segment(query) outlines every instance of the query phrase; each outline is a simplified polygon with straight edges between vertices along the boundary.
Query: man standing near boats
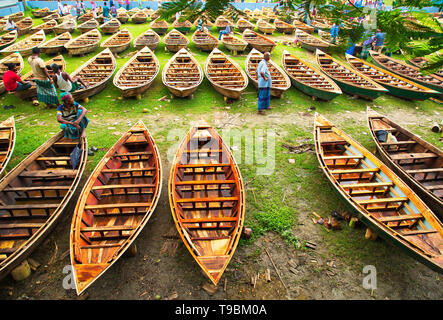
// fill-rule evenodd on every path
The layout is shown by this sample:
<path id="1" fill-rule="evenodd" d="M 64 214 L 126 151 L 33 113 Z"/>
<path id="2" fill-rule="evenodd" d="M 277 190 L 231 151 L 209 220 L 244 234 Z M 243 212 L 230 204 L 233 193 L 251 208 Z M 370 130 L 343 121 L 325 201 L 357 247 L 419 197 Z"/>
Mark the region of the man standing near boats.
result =
<path id="1" fill-rule="evenodd" d="M 264 114 L 264 111 L 270 109 L 270 102 L 271 88 L 272 82 L 271 75 L 268 68 L 268 62 L 270 59 L 270 52 L 265 52 L 262 59 L 258 65 L 257 69 L 258 83 L 258 114 Z"/>
<path id="2" fill-rule="evenodd" d="M 79 89 L 86 88 L 88 84 L 84 82 L 80 77 L 76 77 L 72 78 L 70 76 L 67 72 L 62 72 L 60 69 L 59 65 L 55 64 L 51 64 L 51 68 L 55 74 L 51 77 L 56 87 L 60 89 L 60 91 L 65 92 L 73 92 Z"/>
<path id="3" fill-rule="evenodd" d="M 40 48 L 34 47 L 32 50 L 32 55 L 27 59 L 30 65 L 33 73 L 36 85 L 37 93 L 37 101 L 45 103 L 47 108 L 51 108 L 58 104 L 59 102 L 57 95 L 56 89 L 53 83 L 52 79 L 47 70 L 44 61 L 40 57 Z"/>

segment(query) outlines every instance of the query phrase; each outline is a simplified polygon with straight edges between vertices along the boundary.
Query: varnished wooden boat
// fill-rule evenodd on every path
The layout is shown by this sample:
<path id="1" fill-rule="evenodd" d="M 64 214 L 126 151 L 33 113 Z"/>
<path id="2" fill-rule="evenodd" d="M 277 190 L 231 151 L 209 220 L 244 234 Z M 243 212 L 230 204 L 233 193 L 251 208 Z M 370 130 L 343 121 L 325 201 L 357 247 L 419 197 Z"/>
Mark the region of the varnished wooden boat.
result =
<path id="1" fill-rule="evenodd" d="M 96 29 L 93 29 L 73 39 L 64 45 L 67 50 L 70 56 L 80 55 L 84 55 L 88 53 L 93 52 L 97 49 L 102 36 L 100 32 Z"/>
<path id="2" fill-rule="evenodd" d="M 8 70 L 7 65 L 9 63 L 13 63 L 17 65 L 18 66 L 17 70 L 17 74 L 20 75 L 24 67 L 24 62 L 22 57 L 20 53 L 15 52 L 1 59 L 0 60 L 0 94 L 4 93 L 6 90 L 3 81 L 3 74 Z"/>
<path id="3" fill-rule="evenodd" d="M 189 39 L 179 31 L 174 29 L 173 29 L 165 36 L 163 40 L 165 44 L 166 49 L 171 52 L 178 52 L 179 50 L 187 47 L 189 43 Z"/>
<path id="4" fill-rule="evenodd" d="M 146 45 L 150 50 L 155 51 L 155 50 L 158 46 L 159 42 L 161 41 L 161 37 L 153 30 L 148 29 L 148 30 L 138 36 L 134 41 L 134 46 L 139 50 L 143 49 Z"/>
<path id="5" fill-rule="evenodd" d="M 78 295 L 84 291 L 117 261 L 131 245 L 147 223 L 155 210 L 161 193 L 162 181 L 162 169 L 160 155 L 152 136 L 142 121 L 140 121 L 121 137 L 100 161 L 86 183 L 79 198 L 72 221 L 70 237 L 70 253 L 76 291 Z"/>
<path id="6" fill-rule="evenodd" d="M 215 37 L 209 33 L 202 31 L 196 31 L 193 33 L 192 40 L 197 48 L 198 47 L 201 51 L 206 51 L 210 52 L 219 45 L 219 40 Z"/>
<path id="7" fill-rule="evenodd" d="M 365 75 L 384 87 L 389 90 L 389 93 L 400 98 L 411 100 L 424 100 L 438 95 L 438 92 L 390 72 L 385 69 L 381 68 L 346 53 L 346 58 L 351 67 Z"/>
<path id="8" fill-rule="evenodd" d="M 117 13 L 117 17 L 116 17 L 120 22 L 120 23 L 124 24 L 128 22 L 130 17 L 126 12 L 119 12 L 121 13 Z"/>
<path id="9" fill-rule="evenodd" d="M 268 68 L 271 75 L 272 82 L 271 89 L 271 96 L 280 98 L 286 90 L 290 89 L 291 83 L 289 78 L 285 72 L 273 61 L 269 59 L 268 64 Z M 246 72 L 251 80 L 254 86 L 258 88 L 258 80 L 257 69 L 258 65 L 263 58 L 264 54 L 256 50 L 257 49 L 252 49 L 248 55 L 246 59 L 245 66 Z"/>
<path id="10" fill-rule="evenodd" d="M 443 151 L 384 116 L 367 107 L 368 124 L 372 137 L 376 144 L 378 152 L 381 158 L 403 181 L 407 183 L 434 212 L 440 219 L 443 219 Z M 391 139 L 387 139 L 379 134 L 384 131 L 390 134 Z"/>
<path id="11" fill-rule="evenodd" d="M 16 30 L 13 30 L 1 36 L 0 37 L 0 50 L 5 48 L 14 43 L 16 40 L 18 36 L 18 34 Z"/>
<path id="12" fill-rule="evenodd" d="M 415 58 L 408 60 L 409 63 L 416 67 L 421 68 L 428 63 L 429 60 L 427 58 L 423 57 L 419 57 Z M 436 75 L 440 77 L 443 77 L 443 69 L 440 69 L 434 73 Z"/>
<path id="13" fill-rule="evenodd" d="M 160 66 L 157 58 L 148 46 L 141 49 L 124 64 L 119 70 L 113 80 L 114 85 L 117 87 L 125 98 L 137 96 L 136 97 L 140 98 L 141 94 L 145 92 L 151 85 L 159 72 Z"/>
<path id="14" fill-rule="evenodd" d="M 212 28 L 214 24 L 206 15 L 205 15 L 196 19 L 193 24 L 196 28 L 197 27 L 199 22 L 200 18 L 203 18 L 203 24 L 202 26 L 207 28 L 210 31 Z"/>
<path id="15" fill-rule="evenodd" d="M 166 33 L 169 27 L 169 23 L 164 20 L 158 20 L 158 19 L 156 20 L 151 22 L 150 24 L 150 28 L 157 33 L 157 34 L 162 35 Z"/>
<path id="16" fill-rule="evenodd" d="M 301 30 L 307 33 L 313 33 L 315 30 L 315 28 L 304 23 L 296 19 L 293 22 L 293 24 L 296 28 L 297 29 Z"/>
<path id="17" fill-rule="evenodd" d="M 327 51 L 331 45 L 330 43 L 318 38 L 299 29 L 296 29 L 295 34 L 297 41 L 299 41 L 302 47 L 312 52 L 314 52 L 318 49 L 322 50 L 323 51 Z"/>
<path id="18" fill-rule="evenodd" d="M 317 49 L 316 54 L 317 62 L 320 67 L 320 69 L 335 81 L 343 91 L 351 95 L 370 100 L 374 100 L 381 95 L 389 91 L 368 77 L 358 71 L 352 69 L 344 64 L 344 63 Z"/>
<path id="19" fill-rule="evenodd" d="M 91 19 L 77 26 L 77 30 L 81 32 L 81 33 L 85 33 L 92 30 L 97 28 L 99 25 L 99 24 L 96 19 Z"/>
<path id="20" fill-rule="evenodd" d="M 99 14 L 101 15 L 96 15 L 98 16 L 94 19 L 100 24 L 103 24 L 104 22 L 104 18 L 103 14 Z"/>
<path id="21" fill-rule="evenodd" d="M 226 48 L 230 51 L 235 53 L 236 52 L 241 52 L 245 51 L 248 46 L 248 43 L 244 40 L 240 38 L 236 37 L 231 34 L 227 35 L 228 34 L 223 34 L 225 35 L 222 35 L 221 41 Z"/>
<path id="22" fill-rule="evenodd" d="M 246 88 L 248 84 L 248 77 L 242 68 L 230 58 L 218 49 L 216 47 L 209 55 L 205 63 L 205 74 L 215 90 L 227 98 L 236 99 L 240 98 L 241 94 Z"/>
<path id="23" fill-rule="evenodd" d="M 139 10 L 136 13 L 131 16 L 131 21 L 136 24 L 141 24 L 146 22 L 147 20 L 147 16 L 144 12 Z M 132 10 L 129 10 L 128 13 L 129 15 L 129 12 Z"/>
<path id="24" fill-rule="evenodd" d="M 57 22 L 61 21 L 61 19 L 60 15 L 56 12 L 54 13 L 53 13 L 43 18 L 42 19 L 43 22 L 47 22 L 51 20 L 55 20 Z"/>
<path id="25" fill-rule="evenodd" d="M 87 12 L 79 17 L 78 18 L 77 20 L 82 23 L 83 23 L 92 19 L 94 19 L 94 15 L 92 11 L 88 11 L 90 12 Z"/>
<path id="26" fill-rule="evenodd" d="M 293 25 L 279 19 L 276 19 L 274 23 L 275 26 L 278 32 L 286 34 L 291 34 L 295 31 L 296 27 Z"/>
<path id="27" fill-rule="evenodd" d="M 12 156 L 15 147 L 16 137 L 16 132 L 15 125 L 14 116 L 11 117 L 4 121 L 0 123 L 0 178 L 5 172 L 5 170 Z M 1 258 L 1 252 L 0 255 Z"/>
<path id="28" fill-rule="evenodd" d="M 315 20 L 312 20 L 311 22 L 311 26 L 316 30 L 330 31 L 331 27 L 332 29 L 332 24 L 329 23 L 329 22 L 319 19 Z"/>
<path id="29" fill-rule="evenodd" d="M 169 199 L 173 218 L 179 233 L 185 245 L 202 270 L 216 286 L 219 282 L 233 255 L 237 246 L 244 223 L 245 209 L 245 195 L 242 177 L 234 158 L 229 149 L 214 129 L 202 119 L 191 129 L 180 145 L 175 156 L 169 177 Z"/>
<path id="30" fill-rule="evenodd" d="M 114 56 L 110 50 L 107 48 L 86 62 L 70 75 L 73 77 L 78 76 L 89 83 L 87 88 L 78 89 L 72 93 L 75 100 L 84 100 L 102 91 L 111 80 L 112 76 L 116 69 L 116 61 Z"/>
<path id="31" fill-rule="evenodd" d="M 16 22 L 16 25 L 18 29 L 18 36 L 20 36 L 29 33 L 32 27 L 33 27 L 34 22 L 31 17 L 27 17 L 23 19 L 20 19 L 22 20 Z"/>
<path id="32" fill-rule="evenodd" d="M 103 48 L 108 48 L 114 53 L 119 53 L 124 51 L 129 48 L 130 45 L 132 40 L 132 34 L 125 28 L 124 28 L 113 35 L 99 45 Z"/>
<path id="33" fill-rule="evenodd" d="M 236 26 L 236 28 L 241 32 L 242 32 L 247 29 L 253 30 L 255 27 L 256 26 L 249 21 L 243 18 L 241 18 L 237 21 Z"/>
<path id="34" fill-rule="evenodd" d="M 103 24 L 99 27 L 104 34 L 113 34 L 119 31 L 121 26 L 121 23 L 116 19 L 112 19 L 107 22 Z"/>
<path id="35" fill-rule="evenodd" d="M 37 248 L 56 225 L 63 211 L 75 193 L 86 165 L 88 147 L 86 137 L 75 140 L 65 139 L 62 130 L 25 158 L 0 181 L 0 198 L 2 199 L 0 207 L 0 279 L 5 277 Z M 81 158 L 78 167 L 73 170 L 70 158 L 70 154 L 78 144 L 81 148 Z"/>
<path id="36" fill-rule="evenodd" d="M 190 30 L 192 26 L 192 23 L 187 20 L 183 21 L 177 21 L 177 20 L 173 22 L 172 27 L 177 30 L 184 34 L 187 34 Z"/>
<path id="37" fill-rule="evenodd" d="M 131 17 L 135 14 L 141 11 L 138 7 L 135 7 L 131 9 L 126 11 Z"/>
<path id="38" fill-rule="evenodd" d="M 322 72 L 316 67 L 302 59 L 290 53 L 285 49 L 282 56 L 282 64 L 285 71 L 291 79 L 292 85 L 304 93 L 316 99 L 328 101 L 342 94 L 340 87 L 331 79 Z"/>
<path id="39" fill-rule="evenodd" d="M 32 48 L 37 47 L 44 43 L 45 39 L 45 34 L 43 30 L 41 30 L 5 48 L 0 51 L 3 55 L 8 55 L 15 52 L 18 52 L 24 57 L 31 55 L 32 51 Z"/>
<path id="40" fill-rule="evenodd" d="M 51 12 L 47 7 L 45 8 L 38 8 L 31 11 L 32 15 L 36 18 L 41 18 L 46 16 L 52 13 Z"/>
<path id="41" fill-rule="evenodd" d="M 314 127 L 315 147 L 320 166 L 338 193 L 346 203 L 358 216 L 360 220 L 384 239 L 427 266 L 438 272 L 443 272 L 443 225 L 421 199 L 415 194 L 411 188 L 378 159 L 361 145 L 320 115 L 316 114 Z"/>
<path id="42" fill-rule="evenodd" d="M 162 79 L 163 83 L 174 96 L 181 97 L 187 97 L 193 94 L 201 83 L 203 79 L 203 70 L 198 62 L 190 52 L 183 48 L 182 48 L 170 59 L 164 67 L 162 73 Z"/>
<path id="43" fill-rule="evenodd" d="M 18 98 L 22 100 L 34 100 L 37 96 L 37 91 L 35 83 L 31 82 L 31 87 L 25 90 L 21 91 L 14 91 L 13 94 Z M 65 71 L 66 67 L 65 61 L 62 55 L 60 55 L 46 61 L 45 60 L 45 65 L 48 72 L 52 77 L 53 72 L 50 66 L 54 63 L 58 65 L 61 71 Z M 24 81 L 33 81 L 34 77 L 32 70 L 27 73 L 20 78 Z"/>
<path id="44" fill-rule="evenodd" d="M 24 13 L 23 11 L 19 11 L 17 12 L 9 15 L 6 17 L 14 21 L 15 22 L 24 18 Z"/>
<path id="45" fill-rule="evenodd" d="M 121 7 L 117 9 L 117 14 L 122 13 L 127 13 L 130 17 L 131 15 L 131 13 L 127 12 L 129 11 L 125 9 L 127 8 Z"/>
<path id="46" fill-rule="evenodd" d="M 276 43 L 272 40 L 268 38 L 249 29 L 247 29 L 243 32 L 242 36 L 243 40 L 245 40 L 251 47 L 256 49 L 261 52 L 271 52 L 276 45 Z"/>
<path id="47" fill-rule="evenodd" d="M 49 34 L 55 31 L 54 30 L 54 29 L 57 25 L 57 21 L 53 19 L 49 21 L 34 27 L 30 30 L 32 34 L 40 30 L 43 30 L 45 34 Z"/>
<path id="48" fill-rule="evenodd" d="M 73 33 L 75 30 L 77 26 L 77 24 L 75 20 L 69 20 L 57 25 L 54 29 L 55 34 L 59 35 L 64 33 L 66 32 Z"/>
<path id="49" fill-rule="evenodd" d="M 225 30 L 228 25 L 230 26 L 231 30 L 234 28 L 234 23 L 225 17 L 223 16 L 219 16 L 215 21 L 215 25 L 218 30 L 218 31 Z"/>
<path id="50" fill-rule="evenodd" d="M 433 74 L 425 75 L 421 74 L 418 68 L 410 65 L 405 62 L 392 58 L 382 54 L 375 51 L 369 50 L 373 63 L 378 66 L 397 74 L 422 85 L 437 91 L 443 94 L 443 78 Z"/>
<path id="51" fill-rule="evenodd" d="M 51 39 L 40 46 L 41 52 L 42 52 L 48 55 L 53 55 L 61 52 L 65 50 L 65 49 L 64 45 L 72 39 L 72 35 L 68 32 L 59 35 Z"/>
<path id="52" fill-rule="evenodd" d="M 260 31 L 265 34 L 271 34 L 275 31 L 276 27 L 262 19 L 259 19 L 256 24 L 259 31 Z"/>

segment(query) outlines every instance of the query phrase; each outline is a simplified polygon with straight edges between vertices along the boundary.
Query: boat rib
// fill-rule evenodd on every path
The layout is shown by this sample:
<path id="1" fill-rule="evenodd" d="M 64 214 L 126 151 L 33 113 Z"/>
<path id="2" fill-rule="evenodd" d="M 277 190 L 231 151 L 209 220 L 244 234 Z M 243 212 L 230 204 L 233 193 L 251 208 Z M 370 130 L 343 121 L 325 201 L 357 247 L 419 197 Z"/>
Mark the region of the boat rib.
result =
<path id="1" fill-rule="evenodd" d="M 316 152 L 321 168 L 338 193 L 365 224 L 383 238 L 437 272 L 443 273 L 443 226 L 426 204 L 414 193 L 412 189 L 372 154 L 349 136 L 320 115 L 316 114 L 315 118 L 314 133 Z"/>
<path id="2" fill-rule="evenodd" d="M 245 208 L 245 195 L 243 181 L 238 167 L 229 149 L 214 129 L 204 121 L 200 121 L 197 125 L 193 127 L 184 139 L 178 149 L 171 168 L 169 183 L 169 197 L 172 215 L 178 231 L 184 243 L 192 256 L 203 271 L 214 284 L 218 284 L 236 249 L 244 222 Z"/>
<path id="3" fill-rule="evenodd" d="M 162 179 L 162 171 L 160 155 L 152 136 L 142 121 L 140 121 L 121 137 L 100 161 L 88 179 L 80 195 L 71 224 L 70 243 L 70 254 L 76 291 L 78 296 L 91 285 L 118 260 L 131 245 L 147 223 L 155 210 L 161 193 Z"/>

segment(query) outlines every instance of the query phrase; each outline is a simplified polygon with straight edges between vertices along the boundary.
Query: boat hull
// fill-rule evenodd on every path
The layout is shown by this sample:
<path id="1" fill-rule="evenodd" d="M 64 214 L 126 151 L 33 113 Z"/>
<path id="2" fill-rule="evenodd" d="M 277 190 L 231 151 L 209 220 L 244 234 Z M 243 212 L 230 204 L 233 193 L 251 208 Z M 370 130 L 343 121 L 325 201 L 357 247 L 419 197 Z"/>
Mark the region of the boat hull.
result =
<path id="1" fill-rule="evenodd" d="M 298 81 L 291 77 L 291 82 L 294 87 L 306 94 L 312 97 L 316 97 L 317 98 L 325 101 L 329 101 L 341 94 L 339 93 L 322 90 L 319 89 L 314 87 L 308 86 Z"/>

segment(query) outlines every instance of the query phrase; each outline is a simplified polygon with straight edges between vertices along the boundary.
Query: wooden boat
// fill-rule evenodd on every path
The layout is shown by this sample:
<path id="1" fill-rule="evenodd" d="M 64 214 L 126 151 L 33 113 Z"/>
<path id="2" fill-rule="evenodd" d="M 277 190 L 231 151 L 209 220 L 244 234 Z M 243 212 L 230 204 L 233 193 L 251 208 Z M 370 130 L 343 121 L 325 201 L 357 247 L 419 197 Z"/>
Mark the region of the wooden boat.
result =
<path id="1" fill-rule="evenodd" d="M 242 36 L 243 40 L 245 40 L 251 47 L 256 49 L 261 52 L 271 52 L 276 45 L 276 43 L 272 40 L 268 38 L 249 29 L 247 29 L 243 32 Z"/>
<path id="2" fill-rule="evenodd" d="M 121 13 L 117 13 L 117 19 L 118 19 L 120 23 L 124 24 L 128 22 L 130 17 L 126 12 L 119 12 Z"/>
<path id="3" fill-rule="evenodd" d="M 5 48 L 0 51 L 3 55 L 8 55 L 15 52 L 18 52 L 24 57 L 31 55 L 32 51 L 32 48 L 37 47 L 44 43 L 45 39 L 45 34 L 43 30 L 41 30 Z"/>
<path id="4" fill-rule="evenodd" d="M 200 65 L 193 55 L 184 48 L 182 48 L 171 58 L 163 68 L 162 77 L 163 83 L 174 96 L 184 98 L 192 95 L 201 83 L 203 79 L 203 71 Z"/>
<path id="5" fill-rule="evenodd" d="M 389 93 L 400 98 L 411 100 L 424 100 L 439 95 L 439 92 L 428 88 L 390 72 L 384 69 L 371 64 L 365 61 L 348 54 L 346 54 L 346 58 L 351 67 L 365 75 L 384 87 L 389 90 Z"/>
<path id="6" fill-rule="evenodd" d="M 77 90 L 73 92 L 73 96 L 76 101 L 85 100 L 91 96 L 101 92 L 111 80 L 112 76 L 116 69 L 116 61 L 114 56 L 110 50 L 107 48 L 86 62 L 70 75 L 73 77 L 78 76 L 88 82 L 88 87 Z"/>
<path id="7" fill-rule="evenodd" d="M 295 31 L 296 27 L 279 19 L 276 19 L 274 23 L 275 26 L 278 32 L 287 34 L 291 34 Z"/>
<path id="8" fill-rule="evenodd" d="M 99 45 L 103 48 L 109 48 L 114 54 L 122 52 L 129 48 L 130 45 L 132 40 L 132 34 L 125 28 L 124 28 L 113 35 Z"/>
<path id="9" fill-rule="evenodd" d="M 180 32 L 180 31 L 173 29 L 165 36 L 163 40 L 165 44 L 166 49 L 171 52 L 177 52 L 181 49 L 187 47 L 189 43 L 189 39 Z"/>
<path id="10" fill-rule="evenodd" d="M 236 37 L 231 34 L 226 34 L 222 35 L 221 41 L 223 44 L 227 49 L 235 54 L 238 52 L 242 52 L 246 50 L 248 43 L 244 40 L 240 38 Z"/>
<path id="11" fill-rule="evenodd" d="M 6 90 L 3 81 L 3 74 L 8 70 L 7 65 L 9 63 L 13 63 L 17 65 L 18 66 L 17 70 L 17 74 L 20 75 L 24 67 L 24 62 L 22 57 L 20 53 L 14 52 L 0 60 L 0 94 L 3 94 Z"/>
<path id="12" fill-rule="evenodd" d="M 119 70 L 113 80 L 114 85 L 117 87 L 125 98 L 136 96 L 139 100 L 141 98 L 141 94 L 145 92 L 151 85 L 159 72 L 160 66 L 157 58 L 150 48 L 146 46 L 141 49 L 126 62 Z"/>
<path id="13" fill-rule="evenodd" d="M 298 29 L 310 34 L 314 32 L 315 30 L 315 28 L 304 23 L 296 19 L 293 21 L 293 25 Z"/>
<path id="14" fill-rule="evenodd" d="M 34 33 L 40 30 L 43 30 L 45 34 L 49 34 L 55 31 L 54 30 L 54 29 L 57 25 L 57 23 L 54 19 L 49 21 L 34 27 L 31 29 L 31 33 Z"/>
<path id="15" fill-rule="evenodd" d="M 20 36 L 26 34 L 30 32 L 32 27 L 34 23 L 32 19 L 33 18 L 27 17 L 15 23 L 18 29 L 18 36 Z"/>
<path id="16" fill-rule="evenodd" d="M 76 17 L 71 14 L 67 14 L 69 15 L 66 15 L 62 17 L 61 16 L 61 21 L 62 23 L 69 20 L 73 20 L 76 21 Z"/>
<path id="17" fill-rule="evenodd" d="M 239 169 L 229 149 L 214 129 L 202 119 L 191 129 L 180 145 L 175 156 L 169 177 L 169 199 L 173 218 L 179 233 L 186 247 L 213 284 L 217 285 L 224 271 L 228 265 L 236 249 L 244 223 L 245 209 L 245 195 L 242 177 Z"/>
<path id="18" fill-rule="evenodd" d="M 183 21 L 177 21 L 177 20 L 173 22 L 172 27 L 177 30 L 184 34 L 187 34 L 190 30 L 192 26 L 192 23 L 187 20 Z"/>
<path id="19" fill-rule="evenodd" d="M 153 30 L 149 29 L 143 33 L 138 36 L 134 41 L 134 46 L 139 50 L 140 50 L 146 46 L 153 51 L 157 48 L 160 41 L 161 41 L 161 37 Z"/>
<path id="20" fill-rule="evenodd" d="M 87 12 L 79 17 L 78 18 L 77 20 L 82 23 L 83 23 L 92 19 L 94 19 L 94 15 L 92 11 L 88 11 L 90 12 Z"/>
<path id="21" fill-rule="evenodd" d="M 330 46 L 334 46 L 333 45 L 326 41 L 318 38 L 299 29 L 296 29 L 295 34 L 297 41 L 299 41 L 302 47 L 312 52 L 314 52 L 318 49 L 320 49 L 326 51 L 328 50 Z"/>
<path id="22" fill-rule="evenodd" d="M 93 29 L 73 39 L 64 45 L 67 50 L 68 50 L 69 56 L 82 55 L 82 56 L 88 53 L 93 52 L 97 49 L 102 36 L 100 32 L 96 29 Z"/>
<path id="23" fill-rule="evenodd" d="M 368 77 L 358 71 L 352 69 L 344 64 L 344 63 L 317 49 L 316 54 L 318 64 L 321 70 L 334 80 L 344 92 L 354 96 L 358 96 L 365 99 L 372 100 L 389 91 Z"/>
<path id="24" fill-rule="evenodd" d="M 236 28 L 241 32 L 242 32 L 247 29 L 249 29 L 253 30 L 255 27 L 256 26 L 249 21 L 243 18 L 241 18 L 237 21 L 236 26 Z"/>
<path id="25" fill-rule="evenodd" d="M 378 152 L 381 158 L 402 180 L 408 184 L 433 211 L 441 220 L 443 217 L 443 151 L 392 121 L 388 118 L 367 107 L 368 124 L 372 137 L 376 144 Z M 390 134 L 390 139 L 387 139 L 379 133 L 386 132 Z"/>
<path id="26" fill-rule="evenodd" d="M 372 154 L 349 136 L 335 126 L 322 116 L 316 113 L 314 131 L 316 152 L 321 168 L 338 193 L 345 201 L 351 210 L 357 214 L 360 220 L 384 239 L 427 266 L 438 272 L 443 272 L 443 225 L 421 199 L 393 172 Z"/>
<path id="27" fill-rule="evenodd" d="M 273 61 L 269 59 L 268 64 L 268 68 L 271 75 L 272 82 L 271 89 L 271 96 L 280 98 L 286 90 L 290 89 L 291 83 L 289 78 L 285 72 Z M 258 80 L 257 69 L 258 65 L 263 58 L 264 54 L 260 52 L 253 48 L 246 58 L 245 66 L 246 72 L 255 87 L 258 88 Z"/>
<path id="28" fill-rule="evenodd" d="M 31 87 L 26 90 L 20 91 L 14 91 L 13 94 L 18 98 L 22 100 L 34 100 L 37 96 L 37 91 L 35 83 L 31 82 Z M 50 66 L 54 63 L 58 65 L 61 71 L 65 71 L 66 67 L 65 61 L 62 55 L 60 55 L 46 61 L 45 60 L 45 65 L 48 72 L 51 77 L 54 74 Z M 34 75 L 31 70 L 20 78 L 24 81 L 33 81 L 34 79 Z"/>
<path id="29" fill-rule="evenodd" d="M 248 84 L 248 77 L 242 68 L 230 58 L 218 49 L 216 47 L 209 55 L 205 63 L 205 75 L 216 91 L 223 95 L 226 98 L 236 99 L 240 98 L 241 94 L 246 88 Z"/>
<path id="30" fill-rule="evenodd" d="M 92 30 L 97 28 L 99 25 L 99 24 L 96 19 L 91 19 L 77 26 L 77 30 L 81 32 L 81 33 L 85 33 Z"/>
<path id="31" fill-rule="evenodd" d="M 42 19 L 43 22 L 47 22 L 51 20 L 55 20 L 57 22 L 61 21 L 61 19 L 60 15 L 56 12 L 54 13 L 53 13 L 43 18 Z"/>
<path id="32" fill-rule="evenodd" d="M 151 22 L 150 24 L 150 28 L 157 33 L 157 34 L 162 35 L 166 33 L 169 27 L 169 23 L 164 20 L 158 20 L 158 19 L 156 20 Z"/>
<path id="33" fill-rule="evenodd" d="M 104 22 L 104 18 L 103 14 L 99 14 L 101 15 L 96 15 L 98 16 L 94 19 L 100 24 L 103 24 Z"/>
<path id="34" fill-rule="evenodd" d="M 418 57 L 414 58 L 407 61 L 412 65 L 416 67 L 421 68 L 430 61 L 427 58 L 423 57 Z M 440 77 L 443 77 L 443 68 L 435 72 L 434 74 Z"/>
<path id="35" fill-rule="evenodd" d="M 35 250 L 52 230 L 58 221 L 63 211 L 75 193 L 80 181 L 86 165 L 88 147 L 86 137 L 74 140 L 64 138 L 64 134 L 61 130 L 29 155 L 5 176 L 0 182 L 1 213 L 0 226 L 0 279 L 5 277 Z M 77 168 L 73 170 L 70 158 L 70 154 L 78 144 L 81 148 L 81 155 L 80 162 Z"/>
<path id="36" fill-rule="evenodd" d="M 160 17 L 159 10 L 157 10 L 159 9 L 155 10 L 153 14 L 152 13 L 150 17 L 151 21 L 153 21 Z"/>
<path id="37" fill-rule="evenodd" d="M 56 35 L 62 34 L 66 32 L 73 33 L 75 30 L 77 26 L 77 24 L 75 20 L 68 20 L 60 24 L 58 24 L 55 28 L 54 26 L 54 31 Z"/>
<path id="38" fill-rule="evenodd" d="M 49 55 L 53 55 L 61 52 L 65 50 L 65 49 L 64 45 L 72 39 L 72 35 L 68 32 L 59 35 L 51 39 L 40 46 L 41 52 L 46 54 Z"/>
<path id="39" fill-rule="evenodd" d="M 322 72 L 316 67 L 302 59 L 290 53 L 284 49 L 282 57 L 282 64 L 285 71 L 291 79 L 292 85 L 304 93 L 310 96 L 315 100 L 316 98 L 323 100 L 328 101 L 342 94 L 340 87 L 331 79 Z"/>
<path id="40" fill-rule="evenodd" d="M 418 68 L 410 65 L 404 62 L 387 56 L 382 54 L 375 51 L 369 50 L 373 63 L 378 66 L 397 74 L 415 82 L 422 85 L 437 91 L 443 94 L 443 78 L 433 74 L 425 75 L 421 74 Z"/>
<path id="41" fill-rule="evenodd" d="M 211 52 L 214 48 L 218 47 L 219 43 L 220 43 L 218 39 L 209 33 L 202 31 L 196 31 L 193 33 L 192 40 L 197 48 L 198 47 L 200 50 L 205 51 Z"/>
<path id="42" fill-rule="evenodd" d="M 18 36 L 18 34 L 16 30 L 13 30 L 1 36 L 0 37 L 0 50 L 5 48 L 14 43 L 16 40 Z"/>
<path id="43" fill-rule="evenodd" d="M 4 121 L 0 123 L 0 176 L 3 176 L 6 168 L 12 156 L 14 150 L 16 139 L 16 132 L 15 125 L 14 116 L 11 117 Z M 1 257 L 1 252 L 0 255 Z"/>
<path id="44" fill-rule="evenodd" d="M 47 7 L 45 8 L 38 8 L 31 11 L 32 15 L 36 18 L 42 18 L 52 13 L 51 12 Z"/>
<path id="45" fill-rule="evenodd" d="M 332 24 L 329 23 L 323 20 L 319 19 L 315 20 L 312 20 L 311 22 L 311 26 L 315 28 L 313 29 L 316 30 L 330 31 L 331 27 L 332 29 Z"/>
<path id="46" fill-rule="evenodd" d="M 274 26 L 262 19 L 259 19 L 256 24 L 259 31 L 260 30 L 262 33 L 267 34 L 271 34 L 275 31 L 276 27 Z"/>
<path id="47" fill-rule="evenodd" d="M 14 21 L 15 22 L 16 22 L 24 18 L 24 13 L 23 11 L 19 11 L 17 12 L 9 15 L 6 17 Z"/>
<path id="48" fill-rule="evenodd" d="M 112 19 L 107 22 L 103 24 L 99 27 L 104 34 L 113 34 L 119 31 L 121 26 L 121 23 L 116 19 Z"/>
<path id="49" fill-rule="evenodd" d="M 122 13 L 127 13 L 130 17 L 131 15 L 132 14 L 127 12 L 129 11 L 125 9 L 127 8 L 121 7 L 117 9 L 117 14 Z"/>
<path id="50" fill-rule="evenodd" d="M 194 21 L 193 25 L 197 28 L 200 18 L 203 18 L 203 23 L 202 27 L 206 27 L 208 30 L 209 31 L 211 30 L 214 24 L 206 15 L 203 16 L 198 18 Z"/>
<path id="51" fill-rule="evenodd" d="M 219 32 L 220 31 L 225 30 L 228 25 L 230 26 L 231 30 L 234 28 L 234 23 L 225 17 L 223 16 L 219 16 L 215 21 L 215 25 Z"/>
<path id="52" fill-rule="evenodd" d="M 127 12 L 131 17 L 135 14 L 141 11 L 138 7 L 135 7 L 129 10 L 127 10 Z"/>
<path id="53" fill-rule="evenodd" d="M 155 210 L 161 193 L 162 181 L 162 169 L 159 151 L 150 133 L 142 121 L 139 121 L 127 132 L 121 137 L 100 161 L 87 181 L 78 200 L 71 226 L 70 241 L 70 253 L 76 291 L 78 296 L 110 268 L 124 253 L 131 245 L 147 223 Z"/>
<path id="54" fill-rule="evenodd" d="M 139 10 L 136 13 L 131 16 L 131 21 L 136 24 L 141 24 L 146 22 L 147 20 L 147 16 L 144 12 Z M 129 9 L 128 13 L 129 15 L 129 13 L 132 9 L 130 10 Z"/>

